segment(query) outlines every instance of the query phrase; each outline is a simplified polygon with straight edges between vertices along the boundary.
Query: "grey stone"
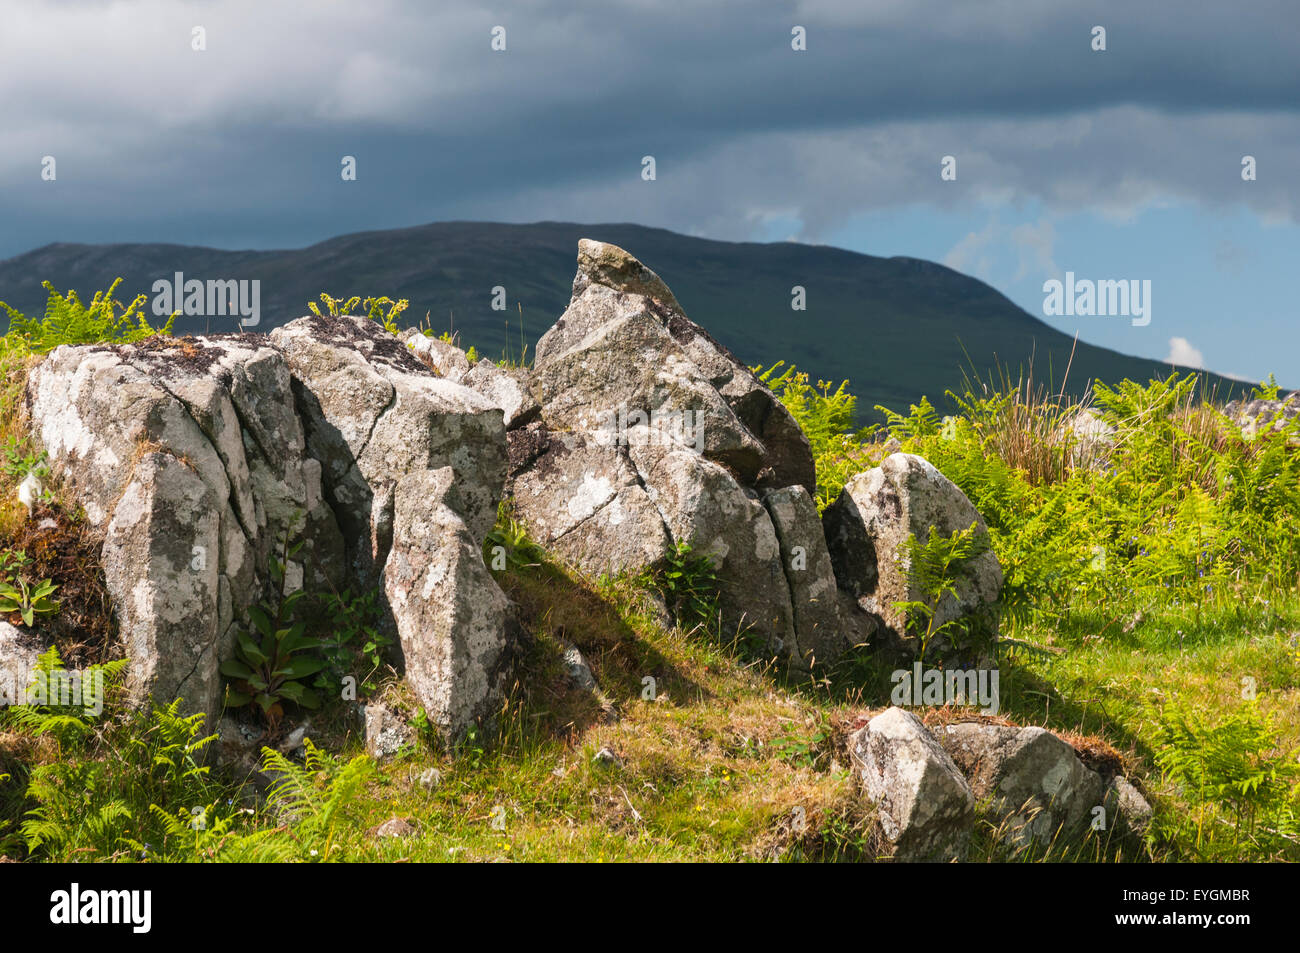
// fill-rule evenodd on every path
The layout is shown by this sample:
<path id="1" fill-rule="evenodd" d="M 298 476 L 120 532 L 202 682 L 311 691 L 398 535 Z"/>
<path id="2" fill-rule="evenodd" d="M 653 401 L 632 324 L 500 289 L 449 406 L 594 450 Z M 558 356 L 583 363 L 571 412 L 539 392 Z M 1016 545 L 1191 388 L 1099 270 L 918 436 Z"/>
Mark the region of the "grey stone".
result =
<path id="1" fill-rule="evenodd" d="M 871 720 L 849 738 L 850 757 L 869 800 L 877 806 L 882 829 L 895 850 L 895 859 L 903 861 L 948 861 L 965 859 L 974 822 L 974 798 L 970 787 L 950 757 L 916 715 L 894 706 Z"/>
<path id="2" fill-rule="evenodd" d="M 1078 832 L 1090 821 L 1092 808 L 1102 803 L 1103 788 L 1100 776 L 1082 764 L 1072 746 L 1041 727 L 1021 727 L 974 723 L 949 724 L 938 735 L 944 747 L 966 775 L 975 794 L 1004 828 L 1004 838 L 1013 845 L 1024 845 L 1032 839 L 1042 844 L 1050 843 L 1059 831 L 1067 835 Z"/>
<path id="3" fill-rule="evenodd" d="M 366 752 L 378 761 L 393 756 L 416 741 L 416 732 L 406 720 L 381 703 L 373 702 L 364 706 L 364 736 Z"/>
<path id="4" fill-rule="evenodd" d="M 763 502 L 770 516 L 781 550 L 781 561 L 790 592 L 795 636 L 791 654 L 792 664 L 809 669 L 814 664 L 830 664 L 857 645 L 860 637 L 851 619 L 846 619 L 841 608 L 841 599 L 815 502 L 802 486 L 795 485 L 765 492 Z"/>
<path id="5" fill-rule="evenodd" d="M 822 517 L 828 548 L 839 586 L 853 596 L 865 611 L 875 614 L 898 639 L 915 646 L 916 634 L 909 630 L 909 624 L 918 621 L 896 606 L 898 602 L 924 600 L 924 595 L 911 582 L 907 541 L 913 534 L 920 544 L 928 541 L 932 530 L 946 536 L 974 525 L 978 534 L 987 542 L 987 526 L 967 497 L 929 462 L 918 456 L 896 452 L 885 459 L 881 466 L 854 476 Z M 996 633 L 996 605 L 1004 578 L 1001 567 L 990 549 L 956 570 L 956 593 L 946 593 L 938 602 L 933 624 L 935 630 L 951 621 L 978 617 L 990 632 Z"/>
<path id="6" fill-rule="evenodd" d="M 689 450 L 668 450 L 649 444 L 632 444 L 630 453 L 649 495 L 675 542 L 688 544 L 694 554 L 710 558 L 717 574 L 720 606 L 728 634 L 742 630 L 759 640 L 773 656 L 788 657 L 794 648 L 794 622 L 789 589 L 781 562 L 780 548 L 770 517 L 754 491 L 743 488 L 726 469 Z"/>
<path id="7" fill-rule="evenodd" d="M 1117 774 L 1107 783 L 1103 803 L 1109 824 L 1118 821 L 1119 828 L 1140 837 L 1146 834 L 1153 819 L 1153 809 L 1147 800 L 1129 780 Z"/>
<path id="8" fill-rule="evenodd" d="M 643 571 L 670 552 L 673 545 L 664 524 L 623 447 L 601 445 L 580 434 L 547 434 L 545 447 L 513 482 L 512 488 L 516 514 L 526 522 L 537 541 L 552 552 L 591 574 Z"/>
<path id="9" fill-rule="evenodd" d="M 362 318 L 323 318 L 304 317 L 273 331 L 270 338 L 285 351 L 294 379 L 311 454 L 322 463 L 327 493 L 348 541 L 365 540 L 350 553 L 358 579 L 375 580 L 384 563 L 391 537 L 394 486 L 405 475 L 452 466 L 469 529 L 481 541 L 494 524 L 505 476 L 506 442 L 501 409 L 470 389 L 431 372 L 405 345 L 375 322 Z"/>
<path id="10" fill-rule="evenodd" d="M 472 724 L 493 713 L 499 705 L 508 658 L 507 601 L 483 561 L 480 542 L 461 516 L 463 506 L 451 467 L 407 475 L 397 485 L 392 549 L 384 570 L 383 583 L 401 642 L 406 678 L 420 700 L 431 722 L 450 737 L 458 737 Z"/>

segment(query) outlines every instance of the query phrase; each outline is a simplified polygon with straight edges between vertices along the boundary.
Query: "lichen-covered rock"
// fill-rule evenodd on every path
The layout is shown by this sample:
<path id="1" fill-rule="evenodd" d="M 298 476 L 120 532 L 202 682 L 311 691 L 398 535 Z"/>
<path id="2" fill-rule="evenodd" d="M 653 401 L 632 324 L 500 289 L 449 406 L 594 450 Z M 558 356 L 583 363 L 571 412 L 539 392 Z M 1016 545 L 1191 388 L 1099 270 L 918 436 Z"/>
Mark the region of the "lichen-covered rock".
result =
<path id="1" fill-rule="evenodd" d="M 130 664 L 128 679 L 136 698 L 185 699 L 189 710 L 211 713 L 220 709 L 221 683 L 218 668 L 233 642 L 235 614 L 229 582 L 223 588 L 217 558 L 196 561 L 196 553 L 221 553 L 218 501 L 209 485 L 175 456 L 158 452 L 144 453 L 109 522 L 101 555 L 106 583 L 118 609 L 120 630 Z"/>
<path id="2" fill-rule="evenodd" d="M 1150 804 L 1137 788 L 1126 778 L 1117 774 L 1108 781 L 1104 795 L 1103 802 L 1108 823 L 1115 823 L 1120 830 L 1140 837 L 1146 834 L 1153 819 L 1153 810 Z"/>
<path id="3" fill-rule="evenodd" d="M 738 360 L 687 318 L 670 290 L 654 272 L 618 247 L 585 239 L 579 242 L 578 266 L 569 307 L 538 343 L 529 388 L 540 404 L 540 418 L 512 430 L 509 441 L 511 488 L 517 511 L 543 543 L 591 573 L 646 570 L 681 543 L 713 559 L 720 585 L 723 625 L 730 631 L 749 629 L 773 654 L 794 655 L 798 665 L 823 652 L 828 659 L 840 649 L 821 616 L 835 612 L 836 597 L 823 612 L 815 586 L 805 589 L 810 651 L 800 652 L 779 542 L 759 491 L 794 485 L 815 487 L 811 448 L 801 429 L 772 393 Z"/>
<path id="4" fill-rule="evenodd" d="M 271 340 L 285 352 L 292 373 L 311 455 L 322 462 L 326 492 L 347 538 L 353 543 L 348 552 L 358 579 L 374 581 L 382 569 L 393 531 L 393 492 L 398 480 L 409 474 L 452 466 L 469 531 L 481 541 L 494 524 L 505 476 L 506 440 L 501 409 L 469 388 L 433 373 L 408 347 L 372 320 L 355 317 L 301 317 L 271 333 Z"/>
<path id="5" fill-rule="evenodd" d="M 796 485 L 765 492 L 763 502 L 770 516 L 781 549 L 781 562 L 790 591 L 795 637 L 791 653 L 791 663 L 803 668 L 832 662 L 864 640 L 853 619 L 845 616 L 815 502 L 802 486 Z"/>
<path id="6" fill-rule="evenodd" d="M 822 515 L 826 539 L 839 586 L 853 596 L 864 610 L 876 616 L 900 640 L 915 643 L 912 620 L 896 603 L 907 601 L 925 601 L 910 575 L 911 563 L 907 545 L 911 536 L 924 545 L 934 531 L 945 536 L 974 526 L 978 536 L 987 544 L 987 526 L 968 498 L 929 462 L 913 454 L 893 453 L 880 466 L 855 476 Z M 996 606 L 1003 580 L 1001 567 L 990 549 L 954 569 L 955 593 L 945 593 L 936 606 L 933 624 L 934 631 L 956 619 L 975 619 L 990 633 L 996 633 Z"/>
<path id="7" fill-rule="evenodd" d="M 618 246 L 584 239 L 579 242 L 578 267 L 569 308 L 537 344 L 533 381 L 549 426 L 555 429 L 576 429 L 593 425 L 580 419 L 622 408 L 632 413 L 669 415 L 692 412 L 703 429 L 701 451 L 710 459 L 732 468 L 743 482 L 776 487 L 797 483 L 815 492 L 815 477 L 810 444 L 784 406 L 738 359 L 687 318 L 671 291 L 655 273 Z"/>
<path id="8" fill-rule="evenodd" d="M 507 601 L 483 561 L 480 538 L 470 531 L 461 514 L 463 507 L 453 468 L 407 474 L 396 484 L 392 546 L 383 572 L 383 584 L 401 642 L 406 678 L 432 722 L 450 737 L 459 736 L 473 723 L 492 713 L 498 705 L 508 656 Z"/>
<path id="9" fill-rule="evenodd" d="M 462 383 L 484 396 L 492 405 L 502 408 L 505 426 L 509 429 L 525 426 L 540 416 L 541 406 L 531 393 L 531 376 L 527 368 L 505 368 L 487 360 L 479 360 L 462 379 Z"/>
<path id="10" fill-rule="evenodd" d="M 436 719 L 458 729 L 490 702 L 500 667 L 505 626 L 494 620 L 492 646 L 481 645 L 483 617 L 504 615 L 504 597 L 483 564 L 479 548 L 495 519 L 505 476 L 507 446 L 501 408 L 471 389 L 442 376 L 381 326 L 363 318 L 303 318 L 271 334 L 155 339 L 133 345 L 58 348 L 30 373 L 27 402 L 32 426 L 66 489 L 102 535 L 101 563 L 130 664 L 130 684 L 139 700 L 182 698 L 189 711 L 219 712 L 223 687 L 219 671 L 252 604 L 274 596 L 267 565 L 287 537 L 303 545 L 285 569 L 289 587 L 360 591 L 380 584 L 395 534 L 401 545 L 384 593 L 399 599 L 379 621 L 401 634 L 414 677 Z M 427 482 L 436 472 L 445 484 L 423 514 L 413 496 L 400 517 L 394 500 L 402 481 Z M 410 590 L 408 574 L 425 571 L 425 588 Z"/>
<path id="11" fill-rule="evenodd" d="M 302 541 L 303 549 L 288 571 L 301 585 L 340 585 L 343 580 L 343 538 L 322 493 L 320 463 L 308 457 L 284 356 L 264 340 L 238 334 L 211 337 L 149 340 L 138 345 L 59 347 L 31 371 L 27 384 L 28 418 L 65 490 L 104 537 L 102 555 L 106 584 L 131 663 L 130 680 L 140 697 L 150 692 L 166 700 L 183 696 L 188 710 L 212 713 L 219 707 L 220 681 L 216 669 L 248 607 L 268 594 L 267 559 L 286 534 Z"/>
<path id="12" fill-rule="evenodd" d="M 426 335 L 418 329 L 412 327 L 398 336 L 417 357 L 440 376 L 458 383 L 468 374 L 471 366 L 467 354 L 454 344 L 434 336 Z"/>
<path id="13" fill-rule="evenodd" d="M 1291 423 L 1300 413 L 1300 393 L 1294 392 L 1281 399 L 1258 398 L 1228 402 L 1223 409 L 1223 413 L 1241 428 L 1243 436 L 1249 439 L 1258 434 L 1272 430 L 1276 431 Z M 1298 438 L 1293 435 L 1288 441 L 1292 444 L 1296 443 Z"/>
<path id="14" fill-rule="evenodd" d="M 402 748 L 415 743 L 417 739 L 416 732 L 406 719 L 380 702 L 372 702 L 364 706 L 363 718 L 364 724 L 364 742 L 367 753 L 378 761 L 388 758 L 400 752 Z"/>
<path id="15" fill-rule="evenodd" d="M 903 861 L 956 861 L 966 857 L 975 816 L 973 792 L 952 759 L 915 714 L 894 707 L 875 717 L 849 738 L 850 756 L 868 799 L 877 806 L 882 830 L 895 849 L 895 859 Z"/>
<path id="16" fill-rule="evenodd" d="M 672 427 L 691 437 L 704 457 L 734 469 L 744 479 L 752 482 L 762 467 L 763 447 L 731 410 L 720 394 L 711 386 L 650 311 L 646 300 L 593 284 L 566 310 L 566 317 L 580 310 L 582 321 L 596 324 L 594 330 L 566 350 L 540 347 L 533 375 L 533 387 L 542 406 L 542 419 L 550 429 L 608 433 L 616 439 L 621 436 L 618 420 L 667 422 L 670 436 Z"/>
<path id="17" fill-rule="evenodd" d="M 769 515 L 755 492 L 742 487 L 726 469 L 689 450 L 671 450 L 634 442 L 629 453 L 651 500 L 662 517 L 674 541 L 689 545 L 693 554 L 710 557 L 717 575 L 720 606 L 725 626 L 732 631 L 743 630 L 762 643 L 773 656 L 788 657 L 796 644 L 790 592 L 781 561 L 780 547 Z"/>
<path id="18" fill-rule="evenodd" d="M 1078 832 L 1091 818 L 1093 808 L 1102 805 L 1103 787 L 1100 775 L 1083 765 L 1071 745 L 1041 727 L 1022 727 L 963 722 L 942 728 L 937 737 L 968 779 L 976 798 L 983 802 L 1003 829 L 1006 841 L 1017 846 L 1036 840 L 1043 845 L 1051 842 L 1059 830 L 1067 835 Z"/>
<path id="19" fill-rule="evenodd" d="M 516 513 L 528 523 L 538 541 L 549 550 L 592 574 L 641 571 L 671 552 L 671 541 L 662 519 L 623 448 L 598 444 L 580 433 L 546 434 L 545 445 L 512 484 Z"/>
<path id="20" fill-rule="evenodd" d="M 38 658 L 42 650 L 41 641 L 29 632 L 0 619 L 0 707 L 20 704 L 30 683 L 32 674 L 37 668 Z"/>

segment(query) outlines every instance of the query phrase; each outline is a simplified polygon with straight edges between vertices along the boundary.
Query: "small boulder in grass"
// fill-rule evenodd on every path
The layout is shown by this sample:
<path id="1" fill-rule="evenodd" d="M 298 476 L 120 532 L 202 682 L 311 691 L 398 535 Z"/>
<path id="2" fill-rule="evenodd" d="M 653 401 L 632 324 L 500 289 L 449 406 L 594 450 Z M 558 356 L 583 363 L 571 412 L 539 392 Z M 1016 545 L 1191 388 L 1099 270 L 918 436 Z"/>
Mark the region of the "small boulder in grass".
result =
<path id="1" fill-rule="evenodd" d="M 1104 787 L 1100 776 L 1081 762 L 1073 746 L 1039 726 L 1022 727 L 975 723 L 959 723 L 941 728 L 940 738 L 944 747 L 970 780 L 971 788 L 1004 830 L 1004 841 L 1013 846 L 1023 846 L 1036 839 L 1042 845 L 1050 844 L 1059 831 L 1071 835 L 1086 827 L 1096 806 L 1103 804 Z"/>
<path id="2" fill-rule="evenodd" d="M 409 837 L 415 834 L 417 830 L 414 824 L 406 818 L 394 817 L 371 829 L 367 832 L 372 838 L 380 839 Z"/>
<path id="3" fill-rule="evenodd" d="M 416 732 L 405 719 L 382 704 L 378 703 L 371 703 L 364 706 L 365 732 L 365 745 L 367 753 L 378 761 L 396 755 L 402 748 L 415 742 Z"/>
<path id="4" fill-rule="evenodd" d="M 1104 802 L 1107 818 L 1114 822 L 1120 830 L 1141 837 L 1147 833 L 1153 818 L 1153 809 L 1141 792 L 1125 777 L 1118 775 L 1110 780 L 1105 791 Z"/>
<path id="5" fill-rule="evenodd" d="M 850 757 L 868 798 L 878 809 L 881 828 L 894 849 L 895 860 L 943 862 L 965 859 L 975 818 L 973 793 L 965 778 L 944 749 L 915 714 L 893 706 L 853 734 L 849 740 Z"/>

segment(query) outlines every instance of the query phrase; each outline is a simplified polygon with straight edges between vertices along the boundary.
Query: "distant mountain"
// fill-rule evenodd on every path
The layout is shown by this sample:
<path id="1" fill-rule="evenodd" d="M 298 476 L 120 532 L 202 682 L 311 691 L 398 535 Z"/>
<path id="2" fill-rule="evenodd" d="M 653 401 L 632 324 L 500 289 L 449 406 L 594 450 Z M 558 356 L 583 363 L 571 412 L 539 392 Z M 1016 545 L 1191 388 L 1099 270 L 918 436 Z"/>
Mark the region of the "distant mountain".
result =
<path id="1" fill-rule="evenodd" d="M 308 313 L 306 305 L 323 290 L 335 295 L 383 295 L 410 298 L 409 324 L 428 318 L 436 329 L 454 328 L 465 347 L 472 344 L 488 356 L 521 352 L 521 335 L 530 348 L 569 302 L 578 238 L 588 237 L 621 245 L 661 275 L 691 317 L 748 363 L 793 362 L 819 380 L 849 380 L 866 420 L 877 403 L 902 411 L 926 394 L 938 407 L 971 367 L 982 375 L 999 364 L 1016 373 L 1033 359 L 1035 378 L 1058 386 L 1075 342 L 1026 312 L 988 285 L 938 264 L 906 257 L 880 258 L 820 245 L 716 242 L 637 225 L 509 224 L 450 222 L 403 229 L 350 234 L 298 250 L 232 251 L 164 244 L 50 245 L 0 263 L 0 298 L 27 314 L 44 311 L 43 279 L 87 297 L 121 275 L 120 299 L 151 292 L 154 281 L 182 272 L 187 279 L 260 279 L 262 331 Z M 1109 382 L 1167 375 L 1170 366 L 1079 342 L 1070 369 L 1071 392 L 1097 377 Z M 177 333 L 235 329 L 233 318 L 177 320 Z M 1242 391 L 1242 383 L 1207 374 L 1220 396 Z M 792 286 L 806 289 L 806 311 L 791 310 Z M 509 309 L 493 311 L 493 288 L 504 287 Z"/>

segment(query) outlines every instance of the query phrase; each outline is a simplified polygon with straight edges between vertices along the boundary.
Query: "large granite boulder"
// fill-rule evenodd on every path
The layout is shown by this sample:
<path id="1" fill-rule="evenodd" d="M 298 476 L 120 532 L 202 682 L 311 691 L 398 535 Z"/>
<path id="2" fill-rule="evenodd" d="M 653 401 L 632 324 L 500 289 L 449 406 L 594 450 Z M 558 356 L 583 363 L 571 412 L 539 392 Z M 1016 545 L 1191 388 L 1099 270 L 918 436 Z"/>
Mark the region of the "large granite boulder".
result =
<path id="1" fill-rule="evenodd" d="M 528 389 L 541 405 L 538 418 L 510 431 L 510 491 L 516 510 L 542 544 L 592 574 L 648 570 L 681 543 L 712 558 L 719 582 L 724 626 L 730 631 L 747 630 L 749 638 L 800 667 L 832 661 L 848 646 L 861 643 L 863 618 L 844 620 L 820 529 L 812 533 L 817 513 L 800 506 L 797 514 L 777 496 L 782 516 L 788 516 L 789 560 L 763 494 L 798 486 L 808 504 L 816 486 L 810 443 L 787 410 L 751 371 L 689 319 L 666 284 L 650 269 L 617 246 L 584 239 L 580 243 L 570 306 L 538 343 Z M 799 641 L 793 599 L 808 630 L 806 647 Z M 460 364 L 451 355 L 437 355 L 439 366 L 455 370 Z"/>
<path id="2" fill-rule="evenodd" d="M 442 376 L 378 324 L 358 316 L 299 319 L 267 336 L 250 334 L 187 338 L 155 337 L 134 345 L 59 347 L 31 370 L 27 383 L 27 417 L 70 501 L 81 506 L 102 541 L 101 565 L 129 662 L 129 684 L 138 700 L 183 698 L 187 710 L 217 716 L 225 690 L 219 672 L 252 605 L 278 595 L 267 567 L 288 539 L 300 544 L 284 573 L 289 590 L 321 591 L 381 587 L 389 600 L 387 625 L 401 636 L 405 665 L 434 722 L 454 732 L 491 709 L 510 635 L 503 596 L 482 561 L 481 546 L 494 522 L 505 479 L 507 447 L 502 408 L 472 389 Z M 403 482 L 429 492 L 422 512 L 411 490 L 400 514 L 395 499 Z M 386 571 L 395 538 L 401 544 L 391 572 Z"/>
<path id="3" fill-rule="evenodd" d="M 128 683 L 138 696 L 183 697 L 189 710 L 215 713 L 222 690 L 217 668 L 228 652 L 248 606 L 269 595 L 268 558 L 286 535 L 302 540 L 303 548 L 288 572 L 298 585 L 337 585 L 343 583 L 343 537 L 322 492 L 320 462 L 308 457 L 284 356 L 259 336 L 225 335 L 190 339 L 155 338 L 138 345 L 59 347 L 30 372 L 27 385 L 27 416 L 65 490 L 104 538 L 102 557 L 106 584 L 131 663 Z"/>
<path id="4" fill-rule="evenodd" d="M 681 449 L 668 450 L 649 444 L 632 443 L 630 456 L 673 541 L 688 544 L 694 553 L 710 557 L 717 575 L 722 616 L 729 632 L 744 630 L 750 638 L 761 643 L 775 657 L 789 657 L 794 664 L 806 664 L 797 651 L 791 597 L 779 542 L 769 516 L 756 492 L 742 487 L 725 468 L 692 451 Z"/>

